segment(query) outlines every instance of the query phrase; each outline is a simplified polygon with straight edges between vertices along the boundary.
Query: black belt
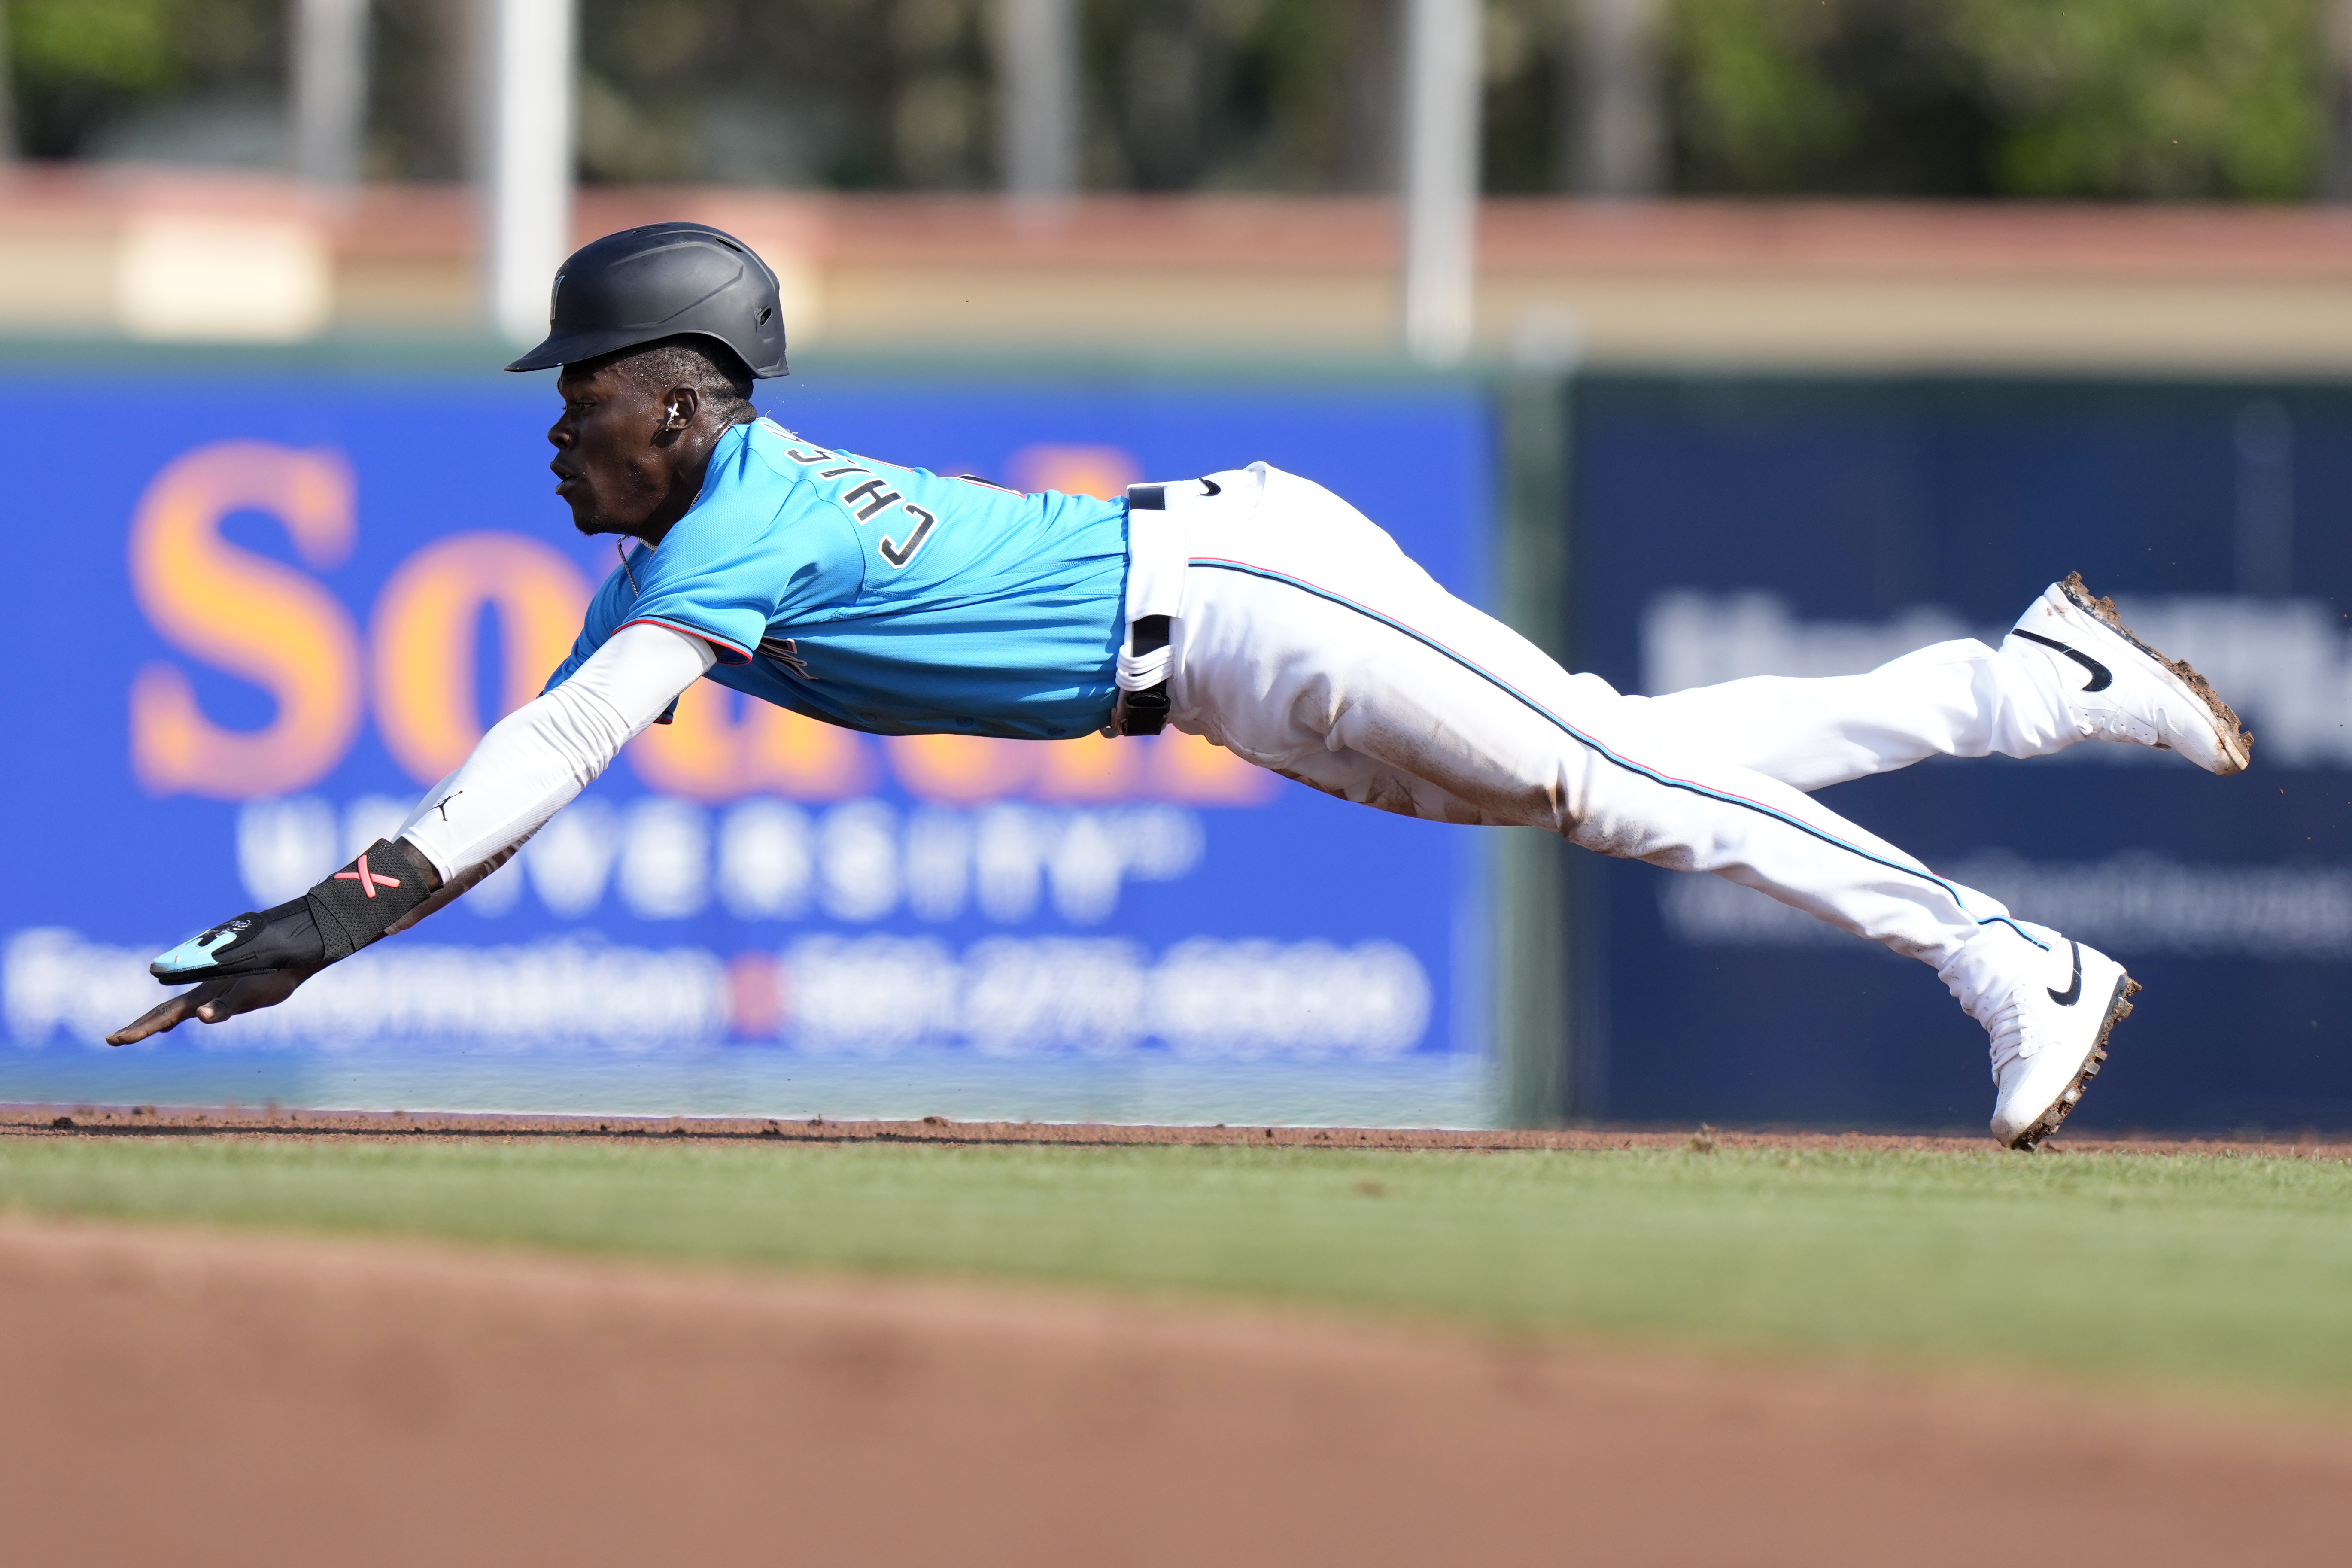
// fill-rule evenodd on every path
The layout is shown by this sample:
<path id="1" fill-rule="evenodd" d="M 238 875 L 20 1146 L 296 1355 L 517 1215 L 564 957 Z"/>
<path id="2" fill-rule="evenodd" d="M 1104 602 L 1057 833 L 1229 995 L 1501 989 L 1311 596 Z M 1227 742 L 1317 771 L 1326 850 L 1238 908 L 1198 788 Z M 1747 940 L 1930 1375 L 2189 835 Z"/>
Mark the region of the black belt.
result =
<path id="1" fill-rule="evenodd" d="M 1113 725 L 1121 735 L 1158 734 L 1165 727 L 1171 705 L 1165 679 L 1149 689 L 1120 691 L 1114 711 Z M 1130 642 L 1132 655 L 1139 658 L 1169 647 L 1171 617 L 1166 615 L 1140 616 L 1131 623 Z M 1130 510 L 1166 510 L 1164 484 L 1138 484 L 1128 487 L 1127 497 Z"/>
<path id="2" fill-rule="evenodd" d="M 1114 725 L 1121 735 L 1150 735 L 1162 731 L 1171 706 L 1165 679 L 1146 689 L 1120 690 L 1113 717 Z M 1162 614 L 1139 617 L 1130 626 L 1132 653 L 1139 658 L 1163 649 L 1170 644 L 1170 617 Z"/>

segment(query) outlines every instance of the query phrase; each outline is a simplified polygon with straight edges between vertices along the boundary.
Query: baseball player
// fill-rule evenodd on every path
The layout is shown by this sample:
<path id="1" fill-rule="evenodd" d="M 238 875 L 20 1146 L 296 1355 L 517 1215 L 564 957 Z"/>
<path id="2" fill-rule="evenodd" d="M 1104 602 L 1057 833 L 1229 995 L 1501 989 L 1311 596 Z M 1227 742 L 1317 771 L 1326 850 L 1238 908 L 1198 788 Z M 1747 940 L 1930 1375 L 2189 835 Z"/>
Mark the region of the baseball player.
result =
<path id="1" fill-rule="evenodd" d="M 2074 575 L 2040 595 L 1998 649 L 1965 640 L 1930 646 L 1865 675 L 1820 679 L 1759 678 L 1645 700 L 1564 669 L 1508 628 L 1446 593 L 1373 522 L 1328 489 L 1264 463 L 1132 489 L 1122 500 L 1014 491 L 844 452 L 755 416 L 752 380 L 787 373 L 775 278 L 745 245 L 702 225 L 659 224 L 604 237 L 572 256 L 555 279 L 550 336 L 509 370 L 559 369 L 552 470 L 579 530 L 632 542 L 593 598 L 578 641 L 541 695 L 501 721 L 404 823 L 300 899 L 216 925 L 154 961 L 159 981 L 195 984 L 110 1037 L 115 1045 L 279 1003 L 313 973 L 443 907 L 501 864 L 700 678 L 825 721 L 884 735 L 945 731 L 1035 740 L 1181 730 L 1348 801 L 1445 822 L 1546 826 L 1594 851 L 1727 878 L 1928 964 L 1990 1035 L 1996 1139 L 2023 1149 L 2051 1135 L 2078 1100 L 2138 988 L 2117 962 L 1948 879 L 1818 804 L 1806 792 L 1937 755 L 2038 757 L 2094 738 L 2175 750 L 2217 774 L 2245 768 L 2252 739 L 2201 676 L 2144 645 Z"/>

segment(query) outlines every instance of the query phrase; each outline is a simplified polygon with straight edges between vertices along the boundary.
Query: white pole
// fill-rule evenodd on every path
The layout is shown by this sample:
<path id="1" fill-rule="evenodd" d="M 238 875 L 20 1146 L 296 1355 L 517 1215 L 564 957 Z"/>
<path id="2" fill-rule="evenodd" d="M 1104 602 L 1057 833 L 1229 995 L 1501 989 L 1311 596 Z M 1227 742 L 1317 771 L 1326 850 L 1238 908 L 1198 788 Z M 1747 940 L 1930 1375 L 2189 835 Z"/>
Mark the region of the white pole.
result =
<path id="1" fill-rule="evenodd" d="M 368 0 L 297 0 L 293 22 L 290 123 L 292 164 L 299 177 L 320 186 L 348 186 L 359 179 L 366 121 Z"/>
<path id="2" fill-rule="evenodd" d="M 1403 211 L 1403 337 L 1407 352 L 1428 364 L 1446 364 L 1462 360 L 1470 345 L 1475 301 L 1481 71 L 1479 0 L 1405 0 Z"/>
<path id="3" fill-rule="evenodd" d="M 998 0 L 997 30 L 1000 162 L 1005 190 L 1013 195 L 1051 201 L 1066 198 L 1077 187 L 1078 100 L 1078 39 L 1075 0 Z"/>
<path id="4" fill-rule="evenodd" d="M 1580 0 L 1578 14 L 1578 105 L 1577 188 L 1591 195 L 1624 197 L 1656 194 L 1663 183 L 1664 144 L 1658 0 Z"/>
<path id="5" fill-rule="evenodd" d="M 573 85 L 575 37 L 573 0 L 482 0 L 486 27 L 484 63 L 487 86 L 480 177 L 483 204 L 487 307 L 490 324 L 503 336 L 520 344 L 534 342 L 546 332 L 553 274 L 569 251 L 574 155 Z"/>

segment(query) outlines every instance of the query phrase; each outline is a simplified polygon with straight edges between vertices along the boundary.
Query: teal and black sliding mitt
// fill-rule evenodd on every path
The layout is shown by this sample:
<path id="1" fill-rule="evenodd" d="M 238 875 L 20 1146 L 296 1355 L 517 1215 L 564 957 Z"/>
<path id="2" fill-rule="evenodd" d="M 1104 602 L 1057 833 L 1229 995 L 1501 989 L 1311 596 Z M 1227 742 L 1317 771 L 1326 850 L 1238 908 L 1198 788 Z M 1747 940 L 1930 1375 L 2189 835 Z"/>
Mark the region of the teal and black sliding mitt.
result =
<path id="1" fill-rule="evenodd" d="M 247 911 L 207 930 L 152 961 L 150 973 L 164 984 L 259 973 L 283 968 L 316 968 L 337 961 L 382 938 L 392 926 L 424 902 L 433 890 L 434 870 L 425 855 L 405 840 L 380 840 L 300 898 L 262 911 Z"/>

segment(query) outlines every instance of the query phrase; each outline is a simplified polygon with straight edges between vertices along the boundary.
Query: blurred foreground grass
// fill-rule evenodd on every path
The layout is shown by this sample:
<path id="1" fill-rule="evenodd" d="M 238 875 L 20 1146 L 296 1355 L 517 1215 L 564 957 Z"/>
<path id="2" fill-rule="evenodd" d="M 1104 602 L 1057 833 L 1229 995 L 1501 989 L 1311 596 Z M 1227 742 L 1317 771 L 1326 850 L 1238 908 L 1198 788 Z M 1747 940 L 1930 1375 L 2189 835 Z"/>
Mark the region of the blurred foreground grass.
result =
<path id="1" fill-rule="evenodd" d="M 1735 1349 L 2061 1370 L 2108 1383 L 2216 1388 L 2352 1409 L 2352 1163 L 2287 1159 L 1927 1152 L 1385 1152 L 1213 1148 L 1052 1148 L 97 1139 L 0 1139 L 0 1210 L 415 1236 L 665 1258 L 1020 1279 L 1320 1303 L 1523 1331 L 1581 1330 Z"/>

